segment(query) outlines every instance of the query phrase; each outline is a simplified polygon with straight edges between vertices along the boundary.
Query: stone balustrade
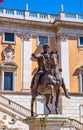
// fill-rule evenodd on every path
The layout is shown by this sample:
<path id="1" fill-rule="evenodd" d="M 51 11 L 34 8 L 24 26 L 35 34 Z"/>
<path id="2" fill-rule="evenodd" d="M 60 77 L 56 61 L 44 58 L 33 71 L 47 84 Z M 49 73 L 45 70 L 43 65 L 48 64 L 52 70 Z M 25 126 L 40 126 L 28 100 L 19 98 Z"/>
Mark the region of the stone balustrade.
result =
<path id="1" fill-rule="evenodd" d="M 42 13 L 38 12 L 34 12 L 26 10 L 17 10 L 13 9 L 1 8 L 0 6 L 0 17 L 4 17 L 7 18 L 5 17 L 9 18 L 7 17 L 12 18 L 26 20 L 39 21 L 43 22 L 52 23 L 57 20 L 66 21 L 79 22 L 83 22 L 83 14 L 70 13 L 66 12 L 59 12 L 61 13 L 57 15 L 53 14 Z"/>
<path id="2" fill-rule="evenodd" d="M 25 10 L 27 11 L 21 10 L 10 9 L 2 8 L 0 6 L 0 16 L 2 17 L 6 17 L 19 19 L 28 20 L 39 21 L 48 22 L 52 22 L 56 19 L 54 18 L 57 18 L 57 15 L 51 15 L 44 13 L 35 12 L 29 11 Z"/>
<path id="3" fill-rule="evenodd" d="M 31 113 L 31 111 L 30 110 L 26 108 L 11 100 L 1 95 L 0 96 L 0 104 L 1 104 L 8 108 L 13 110 L 19 114 L 20 114 L 25 117 L 29 117 Z"/>
<path id="4" fill-rule="evenodd" d="M 65 21 L 80 22 L 83 22 L 83 14 L 70 13 L 66 12 L 61 12 L 60 15 L 60 20 Z"/>

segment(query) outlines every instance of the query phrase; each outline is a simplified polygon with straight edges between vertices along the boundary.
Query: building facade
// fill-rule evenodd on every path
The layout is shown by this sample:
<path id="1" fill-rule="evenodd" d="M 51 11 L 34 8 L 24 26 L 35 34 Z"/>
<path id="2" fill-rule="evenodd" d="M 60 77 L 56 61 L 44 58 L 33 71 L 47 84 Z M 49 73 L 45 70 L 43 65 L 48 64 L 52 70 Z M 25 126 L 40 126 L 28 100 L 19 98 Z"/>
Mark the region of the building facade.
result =
<path id="1" fill-rule="evenodd" d="M 0 93 L 8 98 L 13 100 L 16 101 L 16 98 L 13 98 L 12 95 L 20 97 L 19 96 L 21 93 L 21 97 L 27 94 L 27 95 L 31 96 L 30 90 L 31 80 L 37 69 L 37 65 L 36 61 L 32 59 L 31 54 L 33 53 L 37 54 L 41 52 L 42 52 L 42 47 L 44 44 L 48 44 L 50 46 L 50 50 L 56 49 L 58 51 L 59 59 L 59 65 L 62 69 L 62 75 L 64 79 L 67 88 L 72 98 L 71 99 L 71 103 L 73 100 L 73 96 L 74 98 L 74 104 L 76 104 L 75 97 L 78 99 L 80 97 L 81 102 L 78 101 L 76 109 L 70 114 L 71 116 L 74 112 L 73 116 L 77 113 L 74 113 L 77 110 L 78 111 L 79 107 L 82 106 L 83 92 L 83 15 L 79 14 L 68 13 L 61 11 L 60 14 L 56 15 L 52 15 L 43 13 L 30 12 L 27 10 L 23 11 L 19 10 L 8 9 L 0 8 Z M 67 113 L 65 114 L 69 116 L 69 111 L 68 113 L 69 106 L 67 109 L 66 103 L 64 106 L 65 100 L 63 95 L 61 109 L 61 113 Z M 81 113 L 79 112 L 78 112 L 78 116 Z M 69 109 L 72 110 L 72 107 Z M 43 110 L 43 105 L 42 108 Z"/>
<path id="2" fill-rule="evenodd" d="M 1 19 L 0 26 L 1 24 L 0 31 L 1 29 L 0 36 L 0 44 L 1 42 L 0 49 L 0 54 L 1 52 L 0 61 L 1 66 L 0 69 L 0 73 L 1 79 L 0 84 L 1 90 L 6 90 L 6 89 L 14 91 L 29 90 L 30 88 L 30 83 L 35 70 L 34 70 L 37 66 L 36 62 L 31 59 L 31 55 L 32 53 L 36 53 L 36 54 L 42 51 L 42 45 L 46 43 L 50 45 L 50 50 L 56 49 L 58 50 L 60 67 L 61 66 L 63 71 L 62 74 L 65 80 L 66 85 L 68 90 L 71 92 L 81 92 L 83 91 L 83 87 L 82 83 L 83 81 L 82 68 L 82 32 L 82 16 L 80 15 L 70 13 L 66 13 L 62 12 L 58 15 L 50 15 L 42 13 L 38 13 L 25 11 L 18 11 L 7 9 L 1 9 L 2 12 L 0 13 Z M 12 53 L 12 50 L 14 50 L 13 54 L 9 54 L 10 55 L 13 55 L 11 59 L 11 56 L 7 57 L 8 53 L 6 52 L 5 54 L 4 50 L 11 44 L 10 52 Z M 11 86 L 8 88 L 6 88 L 5 84 L 9 84 Z M 7 83 L 7 79 L 8 77 L 10 81 L 11 79 L 11 83 Z"/>

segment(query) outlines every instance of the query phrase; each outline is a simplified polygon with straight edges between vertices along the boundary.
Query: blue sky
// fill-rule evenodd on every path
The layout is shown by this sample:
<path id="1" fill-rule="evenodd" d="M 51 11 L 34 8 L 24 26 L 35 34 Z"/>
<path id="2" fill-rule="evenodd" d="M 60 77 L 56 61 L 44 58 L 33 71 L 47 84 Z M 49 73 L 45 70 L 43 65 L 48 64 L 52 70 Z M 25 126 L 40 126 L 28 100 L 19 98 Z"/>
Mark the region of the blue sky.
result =
<path id="1" fill-rule="evenodd" d="M 60 6 L 62 3 L 64 7 L 64 11 L 66 12 L 79 13 L 83 13 L 83 0 L 4 0 L 2 1 L 4 2 L 0 3 L 0 7 L 11 8 L 23 10 L 27 9 L 26 8 L 26 3 L 28 3 L 29 9 L 31 11 L 39 12 L 43 12 L 51 14 L 58 14 L 60 11 Z"/>

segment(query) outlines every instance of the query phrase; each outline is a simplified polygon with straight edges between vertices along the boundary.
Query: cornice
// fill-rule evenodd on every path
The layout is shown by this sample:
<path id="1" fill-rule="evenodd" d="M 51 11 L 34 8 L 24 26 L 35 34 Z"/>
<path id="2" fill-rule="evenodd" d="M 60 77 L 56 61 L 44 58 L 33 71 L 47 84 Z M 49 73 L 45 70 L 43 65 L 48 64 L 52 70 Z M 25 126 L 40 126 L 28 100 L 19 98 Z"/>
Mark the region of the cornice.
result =
<path id="1" fill-rule="evenodd" d="M 77 22 L 65 21 L 63 21 L 59 20 L 55 22 L 54 25 L 55 28 L 67 28 L 78 29 L 83 30 L 83 22 Z"/>
<path id="2" fill-rule="evenodd" d="M 8 24 L 1 24 L 0 22 L 0 32 L 4 33 L 5 32 L 8 30 L 9 32 L 13 32 L 17 34 L 23 35 L 24 37 L 25 34 L 29 34 L 30 36 L 33 35 L 38 35 L 42 34 L 40 35 L 53 36 L 54 38 L 55 34 L 55 31 L 51 30 L 47 30 L 43 29 L 39 28 L 41 29 L 38 28 L 34 29 L 35 28 L 30 28 L 23 26 L 19 26 L 10 24 L 6 25 Z"/>
<path id="3" fill-rule="evenodd" d="M 27 20 L 21 20 L 23 19 L 19 20 L 21 19 L 10 18 L 6 18 L 0 17 L 0 24 L 13 25 L 17 26 L 21 26 L 22 28 L 22 26 L 30 28 L 34 28 L 43 29 L 50 30 L 54 30 L 54 24 L 53 24 L 49 22 L 50 23 L 37 21 Z"/>

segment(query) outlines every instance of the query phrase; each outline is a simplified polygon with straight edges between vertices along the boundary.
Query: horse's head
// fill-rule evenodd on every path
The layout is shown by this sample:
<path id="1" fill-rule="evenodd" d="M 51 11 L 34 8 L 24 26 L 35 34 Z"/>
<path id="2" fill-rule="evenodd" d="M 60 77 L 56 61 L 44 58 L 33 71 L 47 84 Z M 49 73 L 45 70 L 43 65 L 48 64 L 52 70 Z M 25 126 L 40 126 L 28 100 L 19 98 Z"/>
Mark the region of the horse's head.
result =
<path id="1" fill-rule="evenodd" d="M 58 64 L 58 56 L 57 51 L 53 50 L 50 52 L 50 61 L 52 65 L 52 67 L 56 67 Z"/>

